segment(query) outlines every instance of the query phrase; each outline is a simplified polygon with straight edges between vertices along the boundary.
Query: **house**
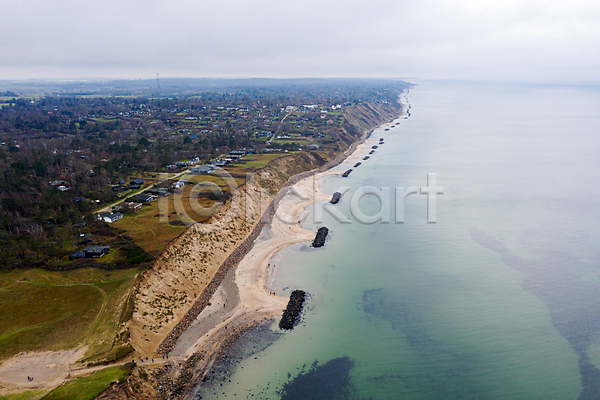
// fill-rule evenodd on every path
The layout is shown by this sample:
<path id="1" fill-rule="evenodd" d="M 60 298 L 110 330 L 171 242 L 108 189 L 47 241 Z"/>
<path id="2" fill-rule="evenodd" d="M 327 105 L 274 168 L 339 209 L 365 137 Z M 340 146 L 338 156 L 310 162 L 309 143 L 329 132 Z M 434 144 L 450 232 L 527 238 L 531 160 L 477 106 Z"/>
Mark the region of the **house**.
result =
<path id="1" fill-rule="evenodd" d="M 155 196 L 159 196 L 166 197 L 170 195 L 171 193 L 165 188 L 155 188 L 150 190 L 147 192 Z"/>
<path id="2" fill-rule="evenodd" d="M 175 164 L 177 167 L 188 167 L 188 163 L 186 162 L 179 161 L 175 162 Z"/>
<path id="3" fill-rule="evenodd" d="M 156 200 L 156 197 L 152 195 L 139 194 L 138 196 L 137 194 L 137 199 L 142 203 L 149 203 Z"/>
<path id="4" fill-rule="evenodd" d="M 185 186 L 185 181 L 180 181 L 173 183 L 172 187 L 175 189 L 178 189 L 184 186 Z"/>
<path id="5" fill-rule="evenodd" d="M 308 147 L 309 150 L 318 150 L 319 148 L 319 146 L 315 144 L 309 144 Z"/>
<path id="6" fill-rule="evenodd" d="M 70 190 L 70 188 L 60 185 L 62 186 L 58 186 L 57 189 L 63 192 Z"/>
<path id="7" fill-rule="evenodd" d="M 110 252 L 110 246 L 89 246 L 85 248 L 84 248 L 82 252 L 84 253 L 86 258 L 98 258 Z"/>
<path id="8" fill-rule="evenodd" d="M 130 183 L 130 185 L 134 185 L 141 186 L 144 184 L 144 180 L 140 178 L 139 178 L 132 180 Z"/>
<path id="9" fill-rule="evenodd" d="M 142 204 L 140 203 L 130 202 L 126 202 L 122 204 L 128 208 L 135 210 L 133 211 L 138 211 L 142 208 Z"/>
<path id="10" fill-rule="evenodd" d="M 114 213 L 106 212 L 104 213 L 99 213 L 98 215 L 98 219 L 105 222 L 110 223 L 114 222 L 123 218 L 123 214 L 119 213 Z"/>
<path id="11" fill-rule="evenodd" d="M 195 167 L 190 170 L 191 173 L 200 174 L 208 174 L 212 172 L 214 170 L 214 166 L 210 165 L 202 165 Z"/>

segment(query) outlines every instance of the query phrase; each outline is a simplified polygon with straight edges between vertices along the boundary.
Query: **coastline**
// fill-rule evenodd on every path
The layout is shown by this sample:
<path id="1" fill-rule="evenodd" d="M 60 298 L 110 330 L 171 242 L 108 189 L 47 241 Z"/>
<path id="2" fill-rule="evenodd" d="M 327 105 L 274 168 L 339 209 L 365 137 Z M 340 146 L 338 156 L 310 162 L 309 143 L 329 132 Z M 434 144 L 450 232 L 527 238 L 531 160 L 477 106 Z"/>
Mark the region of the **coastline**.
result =
<path id="1" fill-rule="evenodd" d="M 264 193 L 250 193 L 251 200 L 259 202 L 251 212 L 265 212 L 253 228 L 257 229 L 256 237 L 252 237 L 253 229 L 246 231 L 247 239 L 228 253 L 220 253 L 212 247 L 208 249 L 226 261 L 236 254 L 243 245 L 248 245 L 250 251 L 226 270 L 213 291 L 206 300 L 208 306 L 202 309 L 174 340 L 176 345 L 170 358 L 153 360 L 148 366 L 157 372 L 162 366 L 172 368 L 171 376 L 187 369 L 193 359 L 194 373 L 187 382 L 194 385 L 215 360 L 244 333 L 265 321 L 280 317 L 288 301 L 287 297 L 274 296 L 269 293 L 267 281 L 273 276 L 273 269 L 268 266 L 270 259 L 282 250 L 295 243 L 313 240 L 315 232 L 302 229 L 299 224 L 288 225 L 273 217 L 275 212 L 301 218 L 307 214 L 306 207 L 317 201 L 329 200 L 331 195 L 322 193 L 317 183 L 321 177 L 338 174 L 329 170 L 342 163 L 351 161 L 375 130 L 385 128 L 390 122 L 371 127 L 378 122 L 369 119 L 369 112 L 377 115 L 380 121 L 384 119 L 377 107 L 367 106 L 360 113 L 348 116 L 348 122 L 361 133 L 360 138 L 349 145 L 345 152 L 318 168 L 299 173 L 290 177 L 266 208 L 260 207 L 261 198 L 265 200 Z M 53 376 L 40 372 L 36 375 L 35 385 L 24 385 L 17 381 L 0 383 L 0 392 L 17 392 L 25 388 L 52 388 L 69 379 L 68 371 L 73 367 L 73 376 L 83 376 L 108 366 L 122 364 L 126 361 L 101 366 L 87 367 L 75 366 L 77 358 L 65 358 L 69 351 L 58 351 L 40 355 L 51 360 L 46 363 L 57 371 Z M 173 295 L 196 291 L 198 278 L 194 273 L 178 276 L 167 268 L 168 261 L 163 260 L 156 268 L 154 275 L 161 277 L 157 285 L 149 285 L 150 293 L 164 293 L 165 289 L 173 291 Z M 182 237 L 179 244 L 186 247 L 185 252 L 177 249 L 166 256 L 183 260 L 182 254 L 189 258 L 190 267 L 198 262 L 197 254 L 206 249 L 197 245 L 205 242 L 199 241 L 195 242 L 186 237 Z M 146 339 L 142 346 L 131 355 L 132 359 L 156 356 L 155 350 L 157 345 Z M 390 111 L 386 117 L 396 121 L 407 113 L 408 105 L 401 101 L 407 96 L 405 91 L 399 95 L 401 113 L 397 117 Z M 133 331 L 160 333 L 145 327 L 146 320 L 142 319 L 134 326 Z M 297 192 L 301 190 L 306 199 L 298 203 L 295 195 L 286 196 L 292 186 Z M 30 355 L 19 355 L 8 361 L 25 366 L 23 358 Z M 239 232 L 239 237 L 246 232 Z M 145 339 L 141 334 L 138 339 Z M 128 324 L 131 331 L 131 320 Z"/>
<path id="2" fill-rule="evenodd" d="M 271 261 L 279 252 L 296 243 L 309 242 L 314 239 L 315 232 L 301 227 L 300 220 L 306 218 L 306 208 L 317 202 L 328 201 L 332 195 L 323 192 L 319 184 L 320 178 L 341 174 L 330 169 L 341 164 L 352 165 L 371 149 L 372 136 L 374 132 L 398 123 L 408 115 L 409 105 L 406 101 L 406 91 L 399 96 L 402 113 L 392 121 L 382 124 L 366 133 L 335 159 L 317 170 L 298 174 L 291 178 L 269 206 L 265 214 L 271 209 L 273 215 L 269 215 L 269 221 L 261 227 L 260 233 L 253 241 L 253 246 L 237 265 L 230 269 L 215 292 L 211 302 L 179 338 L 172 351 L 173 356 L 185 360 L 196 354 L 202 354 L 202 361 L 195 369 L 201 373 L 195 380 L 199 382 L 203 371 L 207 370 L 223 351 L 245 332 L 266 321 L 281 317 L 289 298 L 273 294 L 268 286 L 274 272 Z M 286 217 L 279 218 L 273 214 Z M 289 190 L 293 187 L 293 193 Z"/>

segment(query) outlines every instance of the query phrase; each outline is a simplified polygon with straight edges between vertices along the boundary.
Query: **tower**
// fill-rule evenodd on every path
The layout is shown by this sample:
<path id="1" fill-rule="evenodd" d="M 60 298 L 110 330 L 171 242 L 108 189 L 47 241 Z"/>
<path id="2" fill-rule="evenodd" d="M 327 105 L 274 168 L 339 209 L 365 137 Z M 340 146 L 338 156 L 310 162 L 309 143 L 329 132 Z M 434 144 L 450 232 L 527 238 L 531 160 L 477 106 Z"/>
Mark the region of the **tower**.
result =
<path id="1" fill-rule="evenodd" d="M 157 72 L 157 85 L 158 93 L 158 97 L 160 97 L 160 86 L 159 79 L 159 75 Z"/>

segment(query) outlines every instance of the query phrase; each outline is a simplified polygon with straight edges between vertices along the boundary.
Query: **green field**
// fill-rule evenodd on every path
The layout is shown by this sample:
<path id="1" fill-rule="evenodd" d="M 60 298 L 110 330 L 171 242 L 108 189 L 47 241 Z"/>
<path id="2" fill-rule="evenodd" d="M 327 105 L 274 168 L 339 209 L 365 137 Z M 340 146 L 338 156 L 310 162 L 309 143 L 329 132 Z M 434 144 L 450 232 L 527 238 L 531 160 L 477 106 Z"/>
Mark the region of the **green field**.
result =
<path id="1" fill-rule="evenodd" d="M 4 359 L 24 351 L 49 351 L 73 348 L 82 345 L 90 346 L 84 358 L 91 361 L 108 358 L 116 352 L 124 353 L 117 336 L 120 326 L 126 317 L 129 292 L 140 269 L 106 271 L 95 268 L 83 268 L 71 271 L 52 272 L 40 269 L 20 270 L 0 273 L 0 355 L 0 359 Z"/>
<path id="2" fill-rule="evenodd" d="M 178 236 L 185 230 L 185 226 L 172 225 L 160 222 L 158 202 L 156 201 L 147 206 L 147 205 L 133 215 L 127 215 L 122 219 L 111 224 L 120 230 L 124 230 L 135 242 L 139 246 L 152 255 L 157 256 L 165 247 L 168 243 Z M 172 196 L 168 197 L 170 202 Z"/>
<path id="3" fill-rule="evenodd" d="M 24 392 L 4 395 L 0 395 L 0 400 L 38 400 L 44 396 L 50 390 L 45 389 L 43 390 L 29 390 Z"/>
<path id="4" fill-rule="evenodd" d="M 87 377 L 77 378 L 62 385 L 56 388 L 43 397 L 44 400 L 88 400 L 97 396 L 107 389 L 112 382 L 123 382 L 131 372 L 131 368 L 124 366 L 114 366 L 98 371 Z"/>

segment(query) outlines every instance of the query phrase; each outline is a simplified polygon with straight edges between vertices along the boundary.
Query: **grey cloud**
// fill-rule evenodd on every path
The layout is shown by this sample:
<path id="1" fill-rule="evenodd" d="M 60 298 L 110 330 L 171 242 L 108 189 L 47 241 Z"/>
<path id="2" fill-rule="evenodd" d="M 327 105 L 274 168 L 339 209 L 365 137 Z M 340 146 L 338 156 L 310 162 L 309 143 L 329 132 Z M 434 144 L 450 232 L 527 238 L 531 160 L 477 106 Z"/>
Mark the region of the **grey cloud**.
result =
<path id="1" fill-rule="evenodd" d="M 0 5 L 3 22 L 0 27 L 0 79 L 25 78 L 116 77 L 145 78 L 160 72 L 161 76 L 196 77 L 266 76 L 279 77 L 331 76 L 386 77 L 417 76 L 435 78 L 551 79 L 596 81 L 600 79 L 598 48 L 600 43 L 600 6 L 591 1 L 540 1 L 536 0 L 492 2 L 461 0 L 453 1 L 427 0 L 418 2 L 377 0 L 336 2 L 307 0 L 302 2 L 259 1 L 200 1 L 182 0 L 168 1 L 68 1 L 4 0 Z"/>

